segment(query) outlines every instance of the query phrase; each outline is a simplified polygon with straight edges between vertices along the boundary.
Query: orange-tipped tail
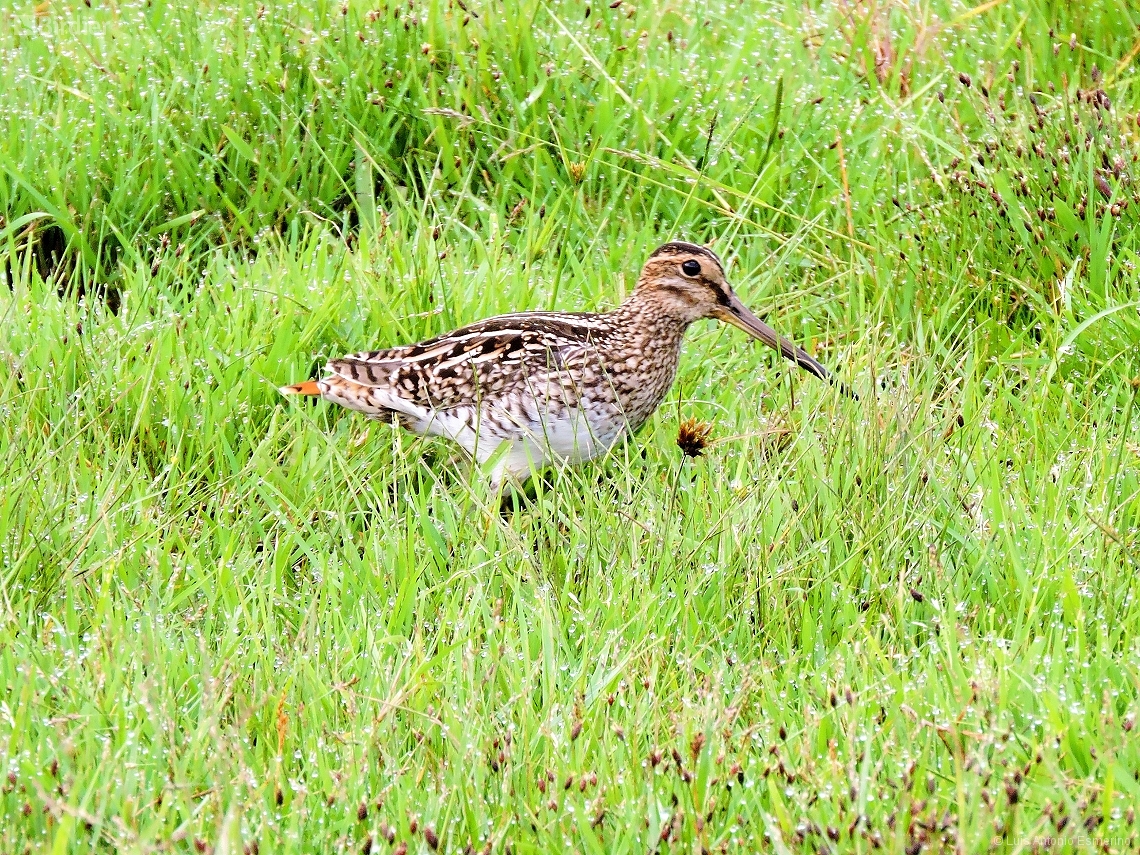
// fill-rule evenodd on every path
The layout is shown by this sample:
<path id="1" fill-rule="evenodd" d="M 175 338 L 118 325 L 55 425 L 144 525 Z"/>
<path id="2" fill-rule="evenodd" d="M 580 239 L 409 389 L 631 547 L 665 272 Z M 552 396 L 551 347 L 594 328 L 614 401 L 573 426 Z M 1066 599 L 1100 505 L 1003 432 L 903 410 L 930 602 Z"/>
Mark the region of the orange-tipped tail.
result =
<path id="1" fill-rule="evenodd" d="M 317 381 L 307 381 L 299 384 L 279 387 L 279 392 L 284 395 L 319 396 L 322 394 Z"/>

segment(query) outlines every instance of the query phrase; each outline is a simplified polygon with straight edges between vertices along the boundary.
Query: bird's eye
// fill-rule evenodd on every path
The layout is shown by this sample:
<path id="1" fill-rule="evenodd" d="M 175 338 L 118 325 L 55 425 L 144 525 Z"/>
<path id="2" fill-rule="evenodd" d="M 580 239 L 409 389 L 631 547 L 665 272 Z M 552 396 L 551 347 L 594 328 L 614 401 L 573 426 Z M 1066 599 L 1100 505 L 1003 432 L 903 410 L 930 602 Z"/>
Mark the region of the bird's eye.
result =
<path id="1" fill-rule="evenodd" d="M 684 262 L 681 266 L 684 274 L 691 277 L 695 277 L 701 273 L 701 267 L 698 261 L 690 259 Z"/>

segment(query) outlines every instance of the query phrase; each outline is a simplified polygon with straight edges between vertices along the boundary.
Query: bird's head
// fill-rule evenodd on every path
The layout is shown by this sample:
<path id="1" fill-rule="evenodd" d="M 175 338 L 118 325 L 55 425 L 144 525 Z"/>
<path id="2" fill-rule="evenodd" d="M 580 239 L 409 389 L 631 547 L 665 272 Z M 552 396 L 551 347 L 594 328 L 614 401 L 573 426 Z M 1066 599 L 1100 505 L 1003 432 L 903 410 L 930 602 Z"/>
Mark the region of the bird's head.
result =
<path id="1" fill-rule="evenodd" d="M 722 263 L 713 251 L 695 244 L 677 241 L 664 244 L 652 253 L 643 268 L 636 290 L 643 299 L 648 299 L 661 311 L 687 325 L 700 319 L 713 318 L 736 326 L 779 352 L 785 357 L 821 379 L 835 382 L 828 370 L 805 351 L 777 333 L 748 309 L 734 293 L 726 278 Z"/>

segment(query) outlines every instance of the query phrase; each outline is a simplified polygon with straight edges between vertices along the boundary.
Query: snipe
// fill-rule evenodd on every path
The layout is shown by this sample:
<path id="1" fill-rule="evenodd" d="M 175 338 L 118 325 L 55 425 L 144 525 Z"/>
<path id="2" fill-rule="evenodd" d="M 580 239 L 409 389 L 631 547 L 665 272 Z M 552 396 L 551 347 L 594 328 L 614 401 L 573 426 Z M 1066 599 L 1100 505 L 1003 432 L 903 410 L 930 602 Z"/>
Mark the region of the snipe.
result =
<path id="1" fill-rule="evenodd" d="M 522 480 L 554 461 L 580 462 L 602 454 L 625 434 L 635 432 L 661 403 L 673 382 L 686 329 L 698 319 L 715 318 L 737 326 L 819 378 L 837 383 L 820 363 L 772 329 L 746 308 L 728 285 L 721 262 L 711 250 L 688 242 L 668 242 L 654 251 L 645 264 L 633 294 L 615 310 L 605 313 L 525 312 L 494 317 L 417 344 L 355 354 L 328 362 L 329 377 L 280 388 L 282 394 L 317 396 L 376 418 L 394 420 L 414 434 L 448 436 L 483 465 L 506 443 L 490 473 L 496 488 L 505 476 Z"/>

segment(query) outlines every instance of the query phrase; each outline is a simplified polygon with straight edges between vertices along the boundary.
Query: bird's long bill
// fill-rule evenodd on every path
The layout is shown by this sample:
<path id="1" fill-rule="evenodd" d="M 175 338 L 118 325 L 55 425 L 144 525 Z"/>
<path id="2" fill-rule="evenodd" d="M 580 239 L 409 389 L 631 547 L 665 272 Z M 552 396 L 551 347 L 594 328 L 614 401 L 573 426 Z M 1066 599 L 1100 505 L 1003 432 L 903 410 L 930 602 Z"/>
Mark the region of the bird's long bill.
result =
<path id="1" fill-rule="evenodd" d="M 837 382 L 830 372 L 820 363 L 801 348 L 782 336 L 752 313 L 736 296 L 732 294 L 729 305 L 722 310 L 719 319 L 738 327 L 782 354 L 786 358 L 823 380 L 836 384 L 846 393 L 850 394 L 844 385 Z"/>

